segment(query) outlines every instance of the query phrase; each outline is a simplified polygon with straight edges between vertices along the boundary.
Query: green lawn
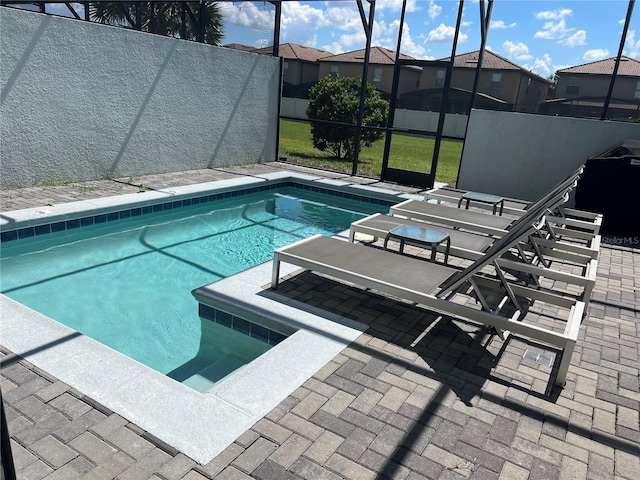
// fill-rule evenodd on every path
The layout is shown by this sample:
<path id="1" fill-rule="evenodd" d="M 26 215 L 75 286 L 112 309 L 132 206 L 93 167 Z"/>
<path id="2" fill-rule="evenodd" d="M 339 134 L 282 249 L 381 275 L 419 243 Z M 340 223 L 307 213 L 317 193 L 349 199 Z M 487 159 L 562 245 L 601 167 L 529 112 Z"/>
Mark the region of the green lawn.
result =
<path id="1" fill-rule="evenodd" d="M 344 172 L 351 173 L 352 165 L 350 161 L 338 160 L 328 152 L 323 152 L 314 148 L 312 143 L 309 123 L 286 120 L 280 120 L 280 156 L 287 157 L 288 161 Z M 430 173 L 434 143 L 434 139 L 400 134 L 394 134 L 391 147 L 389 167 L 406 170 L 426 173 Z M 462 149 L 462 141 L 442 140 L 436 175 L 436 181 L 454 184 L 457 177 Z M 358 168 L 358 174 L 380 176 L 384 147 L 384 138 L 374 143 L 371 147 L 363 148 L 360 154 Z"/>

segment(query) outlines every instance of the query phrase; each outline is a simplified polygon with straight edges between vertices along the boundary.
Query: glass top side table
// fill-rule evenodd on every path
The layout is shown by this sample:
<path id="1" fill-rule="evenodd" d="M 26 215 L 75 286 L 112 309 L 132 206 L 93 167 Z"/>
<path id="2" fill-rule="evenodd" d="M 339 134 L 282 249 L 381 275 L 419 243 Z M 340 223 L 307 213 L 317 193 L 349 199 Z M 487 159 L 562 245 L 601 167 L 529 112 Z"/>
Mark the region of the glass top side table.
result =
<path id="1" fill-rule="evenodd" d="M 425 227 L 409 225 L 401 225 L 390 230 L 385 237 L 384 248 L 386 250 L 389 239 L 397 239 L 400 243 L 399 251 L 403 254 L 405 242 L 407 242 L 421 246 L 431 247 L 431 260 L 435 261 L 437 246 L 445 242 L 445 258 L 444 263 L 446 264 L 449 256 L 451 241 L 450 236 L 445 232 Z"/>
<path id="2" fill-rule="evenodd" d="M 481 203 L 489 204 L 493 206 L 493 214 L 495 215 L 499 205 L 499 215 L 502 215 L 504 206 L 504 198 L 496 195 L 488 194 L 477 192 L 465 192 L 461 197 L 458 203 L 458 208 L 460 208 L 463 201 L 466 201 L 466 209 L 468 209 L 470 201 L 473 201 Z"/>

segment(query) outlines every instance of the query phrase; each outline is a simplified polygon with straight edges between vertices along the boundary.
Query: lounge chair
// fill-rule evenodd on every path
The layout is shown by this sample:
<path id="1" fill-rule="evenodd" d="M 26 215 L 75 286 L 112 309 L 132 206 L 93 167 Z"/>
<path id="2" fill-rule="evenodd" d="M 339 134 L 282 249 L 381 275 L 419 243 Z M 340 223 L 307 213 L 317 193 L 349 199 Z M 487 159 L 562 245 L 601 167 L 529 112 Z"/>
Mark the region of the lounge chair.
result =
<path id="1" fill-rule="evenodd" d="M 561 206 L 558 211 L 558 215 L 551 215 L 547 217 L 547 221 L 552 225 L 562 225 L 573 227 L 575 230 L 564 231 L 560 230 L 556 231 L 558 235 L 572 233 L 576 233 L 575 228 L 583 229 L 591 232 L 597 236 L 602 223 L 602 214 L 578 210 Z M 449 204 L 459 208 L 461 201 L 462 195 L 469 193 L 469 191 L 447 187 L 442 187 L 427 191 L 424 195 L 424 200 L 433 203 L 434 201 L 440 204 Z M 503 210 L 504 214 L 514 217 L 520 217 L 531 206 L 532 202 L 508 197 L 504 197 L 504 206 Z M 488 209 L 492 206 L 476 202 L 472 205 L 476 207 Z M 570 177 L 577 175 L 580 170 L 576 170 Z M 580 235 L 578 238 L 588 238 Z"/>
<path id="2" fill-rule="evenodd" d="M 502 216 L 497 216 L 481 212 L 455 208 L 451 206 L 410 199 L 390 207 L 390 215 L 414 220 L 425 221 L 437 224 L 446 225 L 467 231 L 500 237 L 505 235 L 510 227 L 516 219 L 512 217 Z"/>
<path id="3" fill-rule="evenodd" d="M 420 260 L 347 242 L 343 240 L 319 235 L 274 251 L 272 288 L 276 289 L 279 281 L 279 266 L 281 262 L 289 263 L 386 294 L 412 301 L 445 314 L 491 326 L 504 335 L 509 332 L 557 347 L 562 356 L 555 383 L 561 386 L 565 384 L 567 371 L 576 342 L 584 310 L 584 302 L 569 300 L 561 296 L 546 294 L 524 287 L 507 285 L 510 291 L 510 296 L 543 301 L 569 310 L 565 328 L 560 332 L 540 326 L 522 322 L 526 306 L 518 308 L 513 316 L 505 317 L 490 311 L 476 309 L 448 300 L 449 294 L 453 292 L 453 282 L 456 278 L 481 286 L 490 285 L 495 289 L 495 280 L 487 280 L 486 284 L 479 278 L 465 274 L 460 276 L 461 271 L 453 267 Z"/>
<path id="4" fill-rule="evenodd" d="M 451 203 L 457 206 L 462 202 L 463 196 L 469 193 L 469 191 L 448 187 L 442 187 L 427 191 L 424 195 L 426 200 L 433 200 L 439 202 Z M 519 216 L 523 214 L 528 207 L 530 206 L 531 202 L 512 198 L 504 197 L 503 200 L 502 213 L 515 216 Z M 474 202 L 474 206 L 487 209 L 492 207 L 485 203 Z"/>
<path id="5" fill-rule="evenodd" d="M 447 249 L 452 255 L 474 260 L 482 256 L 495 239 L 506 234 L 512 226 L 526 213 L 546 208 L 545 212 L 562 210 L 582 170 L 579 168 L 535 202 L 527 204 L 527 208 L 516 218 L 501 217 L 480 212 L 456 209 L 442 205 L 413 200 L 407 201 L 390 208 L 392 215 L 376 214 L 351 224 L 349 237 L 352 242 L 358 232 L 376 237 L 385 237 L 394 228 L 404 225 L 420 226 L 443 231 L 449 234 L 451 247 Z M 597 233 L 602 219 L 602 215 L 578 212 L 574 215 L 588 220 L 572 220 L 572 225 L 558 224 L 560 218 L 555 215 L 545 214 L 546 228 L 544 233 L 538 231 L 527 239 L 529 245 L 519 246 L 522 259 L 527 260 L 524 250 L 532 252 L 531 260 L 526 263 L 537 263 L 536 256 L 547 268 L 550 264 L 543 257 L 550 257 L 551 261 L 561 259 L 567 261 L 574 261 L 582 265 L 588 278 L 593 277 L 585 270 L 597 268 L 589 261 L 597 258 L 601 240 Z M 435 247 L 442 251 L 443 246 Z"/>
<path id="6" fill-rule="evenodd" d="M 599 235 L 594 243 L 597 247 L 578 245 L 564 241 L 556 241 L 538 236 L 534 233 L 515 246 L 519 255 L 513 259 L 501 259 L 497 260 L 503 269 L 520 274 L 528 274 L 539 289 L 543 278 L 559 282 L 563 282 L 572 287 L 567 293 L 584 302 L 586 311 L 595 284 L 598 264 Z M 438 230 L 447 233 L 450 238 L 450 245 L 447 250 L 444 244 L 437 247 L 439 252 L 468 260 L 476 260 L 482 257 L 497 238 L 491 236 L 462 231 L 455 228 L 380 214 L 375 214 L 352 223 L 350 228 L 349 241 L 354 242 L 358 233 L 373 236 L 374 241 L 380 238 L 385 238 L 389 231 L 400 226 L 409 225 Z M 581 269 L 581 273 L 570 273 L 553 267 L 555 263 L 576 265 Z"/>
<path id="7" fill-rule="evenodd" d="M 602 215 L 567 208 L 563 206 L 570 192 L 575 186 L 582 170 L 582 166 L 570 175 L 535 202 L 529 204 L 525 210 L 519 211 L 517 215 L 505 216 L 498 216 L 476 210 L 472 211 L 449 205 L 413 199 L 406 200 L 390 208 L 390 215 L 397 216 L 413 220 L 428 221 L 474 232 L 497 236 L 503 236 L 517 219 L 533 208 L 552 199 L 558 201 L 549 203 L 550 212 L 546 217 L 547 227 L 555 238 L 565 237 L 581 239 L 588 242 L 594 235 L 598 235 L 602 220 Z"/>
<path id="8" fill-rule="evenodd" d="M 319 235 L 276 250 L 273 259 L 272 288 L 277 289 L 281 262 L 289 263 L 387 294 L 416 302 L 442 313 L 491 326 L 504 336 L 512 332 L 534 340 L 552 345 L 560 349 L 561 360 L 556 377 L 556 384 L 564 386 L 568 368 L 576 341 L 585 306 L 582 301 L 529 287 L 508 282 L 497 260 L 519 242 L 538 228 L 547 210 L 555 200 L 550 197 L 531 209 L 512 225 L 508 233 L 495 241 L 483 255 L 462 271 L 451 266 L 418 260 L 414 258 L 355 244 L 338 239 Z M 569 311 L 564 329 L 559 331 L 523 322 L 530 302 L 541 301 Z M 464 288 L 473 290 L 480 301 L 483 309 L 479 310 L 450 300 L 454 294 L 461 292 Z M 504 299 L 493 309 L 486 300 L 481 288 L 490 288 L 493 293 L 504 289 Z M 499 314 L 509 300 L 515 307 L 515 312 L 509 318 Z M 487 266 L 494 266 L 496 277 L 488 277 L 480 273 Z"/>
<path id="9" fill-rule="evenodd" d="M 354 242 L 356 238 L 356 234 L 363 234 L 371 236 L 375 239 L 380 238 L 385 238 L 392 229 L 405 225 L 433 228 L 447 233 L 451 239 L 450 250 L 450 254 L 457 257 L 474 260 L 481 257 L 489 246 L 492 245 L 496 238 L 492 236 L 465 231 L 444 225 L 440 225 L 422 221 L 414 221 L 396 216 L 380 214 L 374 214 L 370 216 L 352 223 L 350 227 L 349 241 Z"/>
<path id="10" fill-rule="evenodd" d="M 424 227 L 444 231 L 451 237 L 450 253 L 453 256 L 473 260 L 483 256 L 488 247 L 496 240 L 495 236 L 462 230 L 451 226 L 434 223 L 427 221 L 416 221 L 397 216 L 388 215 L 377 213 L 354 222 L 350 226 L 349 241 L 354 242 L 358 234 L 368 235 L 375 241 L 379 238 L 385 238 L 392 229 L 405 225 Z M 548 256 L 564 260 L 585 257 L 597 260 L 602 238 L 598 235 L 588 235 L 588 241 L 578 243 L 554 238 L 546 235 L 536 235 L 529 237 L 529 245 L 524 245 L 523 249 L 534 255 Z M 439 246 L 437 251 L 444 252 L 444 246 Z"/>
<path id="11" fill-rule="evenodd" d="M 447 206 L 421 202 L 417 203 L 414 211 L 422 207 L 431 214 L 425 217 L 417 215 L 421 219 L 417 221 L 402 217 L 376 214 L 351 224 L 349 239 L 354 242 L 356 233 L 362 233 L 377 237 L 385 237 L 391 229 L 403 225 L 420 226 L 448 233 L 450 238 L 449 254 L 466 259 L 475 260 L 483 256 L 496 240 L 495 227 L 499 225 L 507 226 L 498 237 L 506 235 L 514 225 L 521 225 L 521 219 L 561 210 L 582 169 L 578 169 L 535 202 L 529 203 L 519 218 L 509 218 L 480 212 L 461 210 Z M 537 229 L 513 245 L 519 254 L 518 261 L 501 259 L 500 267 L 517 274 L 526 274 L 538 288 L 542 288 L 542 278 L 564 283 L 569 286 L 565 293 L 585 302 L 585 313 L 595 284 L 598 264 L 597 260 L 600 246 L 600 236 L 593 233 L 595 229 L 590 225 L 574 232 L 573 226 L 550 225 L 548 213 L 545 217 L 545 230 Z M 579 267 L 580 273 L 571 273 L 552 267 L 556 263 L 569 264 Z M 453 226 L 442 224 L 454 214 Z M 445 246 L 433 247 L 443 252 Z M 558 229 L 565 233 L 558 234 Z M 601 223 L 601 215 L 597 215 Z M 486 234 L 493 231 L 494 235 Z"/>

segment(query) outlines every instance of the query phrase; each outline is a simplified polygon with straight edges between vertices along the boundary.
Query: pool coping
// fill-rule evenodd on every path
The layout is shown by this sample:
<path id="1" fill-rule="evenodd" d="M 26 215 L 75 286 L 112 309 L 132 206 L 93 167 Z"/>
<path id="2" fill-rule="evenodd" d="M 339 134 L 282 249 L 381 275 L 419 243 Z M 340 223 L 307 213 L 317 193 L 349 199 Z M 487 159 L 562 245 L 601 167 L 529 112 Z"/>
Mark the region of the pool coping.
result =
<path id="1" fill-rule="evenodd" d="M 0 294 L 1 332 L 0 343 L 13 352 L 135 424 L 157 438 L 203 465 L 209 462 L 352 342 L 366 329 L 366 325 L 317 309 L 304 308 L 270 290 L 271 262 L 266 262 L 253 268 L 195 290 L 193 295 L 202 302 L 227 302 L 242 310 L 257 316 L 264 315 L 295 327 L 298 331 L 254 361 L 224 379 L 206 393 L 200 393 L 5 296 Z M 311 181 L 332 188 L 355 189 L 359 195 L 393 196 L 400 200 L 416 197 L 409 194 L 314 176 L 283 171 L 269 174 L 172 188 L 165 191 L 146 192 L 2 213 L 1 224 L 28 223 L 45 219 L 67 217 L 98 209 L 113 208 L 176 195 L 188 195 L 210 190 L 237 188 L 269 180 Z M 281 276 L 297 271 L 298 267 L 283 265 Z M 339 236 L 346 238 L 347 232 L 342 232 Z"/>
<path id="2" fill-rule="evenodd" d="M 242 188 L 258 187 L 267 182 L 294 182 L 313 185 L 317 187 L 385 200 L 397 199 L 399 202 L 407 199 L 424 197 L 406 193 L 344 181 L 285 171 L 250 176 L 244 176 L 236 178 L 203 183 L 114 196 L 97 198 L 10 211 L 0 212 L 0 231 L 4 232 L 18 228 L 79 218 L 90 211 L 92 215 L 164 202 L 169 202 L 196 196 L 205 192 L 230 192 Z"/>

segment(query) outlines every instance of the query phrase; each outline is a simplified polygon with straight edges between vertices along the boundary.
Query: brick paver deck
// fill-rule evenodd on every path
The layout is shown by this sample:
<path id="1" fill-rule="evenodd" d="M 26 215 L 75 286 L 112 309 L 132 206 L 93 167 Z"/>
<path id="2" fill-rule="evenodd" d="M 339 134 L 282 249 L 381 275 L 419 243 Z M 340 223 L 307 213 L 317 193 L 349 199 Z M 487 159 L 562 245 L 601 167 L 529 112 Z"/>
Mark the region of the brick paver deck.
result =
<path id="1" fill-rule="evenodd" d="M 151 437 L 146 432 L 0 346 L 2 361 L 0 380 L 18 479 L 237 479 L 423 479 L 637 479 L 640 474 L 640 389 L 639 385 L 640 321 L 640 251 L 604 246 L 601 252 L 598 279 L 588 317 L 584 320 L 565 389 L 549 387 L 550 368 L 523 358 L 524 349 L 542 349 L 516 338 L 504 343 L 485 327 L 439 317 L 410 303 L 394 300 L 308 272 L 294 275 L 281 283 L 279 293 L 370 325 L 369 329 L 207 465 L 201 465 Z M 91 182 L 64 187 L 46 187 L 0 192 L 2 210 L 8 210 L 232 177 L 236 175 L 293 168 L 273 164 L 152 176 L 137 179 Z M 374 180 L 350 179 L 370 184 Z"/>

